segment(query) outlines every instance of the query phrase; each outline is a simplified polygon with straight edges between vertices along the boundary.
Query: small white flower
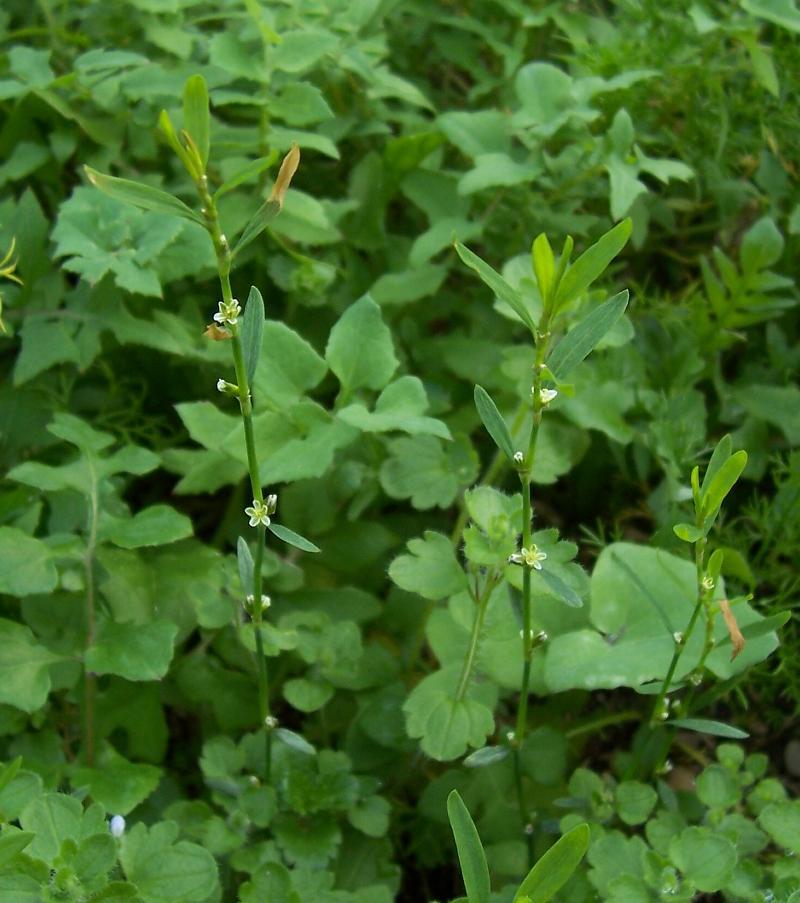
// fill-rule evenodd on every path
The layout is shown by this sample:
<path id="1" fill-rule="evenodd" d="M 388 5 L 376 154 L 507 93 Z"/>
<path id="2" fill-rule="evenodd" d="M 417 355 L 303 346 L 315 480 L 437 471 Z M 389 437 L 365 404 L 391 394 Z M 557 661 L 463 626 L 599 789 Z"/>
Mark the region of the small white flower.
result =
<path id="1" fill-rule="evenodd" d="M 512 554 L 508 559 L 509 563 L 526 566 L 538 570 L 542 570 L 542 561 L 546 560 L 547 554 L 539 549 L 534 543 L 530 549 L 523 548 L 518 552 Z"/>
<path id="2" fill-rule="evenodd" d="M 705 576 L 701 583 L 702 589 L 707 592 L 714 589 L 714 583 L 713 579 L 709 576 Z"/>
<path id="3" fill-rule="evenodd" d="M 536 638 L 540 643 L 544 643 L 548 641 L 549 635 L 544 631 L 542 631 L 537 634 Z"/>
<path id="4" fill-rule="evenodd" d="M 262 610 L 265 610 L 271 606 L 271 597 L 265 594 L 261 594 L 261 606 Z M 254 602 L 254 595 L 249 593 L 246 597 L 247 608 L 252 610 Z"/>
<path id="5" fill-rule="evenodd" d="M 245 514 L 249 516 L 249 526 L 255 527 L 261 524 L 265 526 L 270 526 L 270 513 L 274 512 L 274 506 L 271 511 L 267 504 L 260 500 L 254 499 L 252 505 L 245 508 Z"/>
<path id="6" fill-rule="evenodd" d="M 516 464 L 522 464 L 524 461 L 524 455 L 522 451 L 518 451 L 514 453 L 513 459 Z"/>
<path id="7" fill-rule="evenodd" d="M 278 720 L 275 716 L 269 715 L 265 717 L 265 728 L 272 730 L 278 726 Z"/>
<path id="8" fill-rule="evenodd" d="M 219 310 L 214 316 L 214 320 L 221 324 L 234 325 L 238 322 L 238 318 L 241 313 L 241 307 L 237 299 L 233 299 L 229 302 L 221 301 L 218 306 Z"/>
<path id="9" fill-rule="evenodd" d="M 533 824 L 529 823 L 525 825 L 524 830 L 525 835 L 529 836 L 533 835 L 534 831 L 534 827 Z"/>
<path id="10" fill-rule="evenodd" d="M 235 395 L 239 395 L 239 388 L 238 386 L 223 379 L 218 379 L 216 385 L 217 390 L 223 394 L 235 396 Z"/>
<path id="11" fill-rule="evenodd" d="M 110 819 L 109 828 L 110 832 L 114 838 L 120 838 L 123 834 L 125 830 L 126 824 L 125 818 L 120 815 L 115 815 Z"/>
<path id="12" fill-rule="evenodd" d="M 559 392 L 555 389 L 549 388 L 544 388 L 540 389 L 539 396 L 540 401 L 542 405 L 546 405 L 555 399 Z"/>
<path id="13" fill-rule="evenodd" d="M 274 513 L 277 507 L 277 494 L 269 494 L 266 499 L 266 506 L 270 515 Z"/>
<path id="14" fill-rule="evenodd" d="M 673 634 L 673 639 L 676 644 L 680 644 L 683 640 L 683 634 L 679 631 L 675 631 Z"/>

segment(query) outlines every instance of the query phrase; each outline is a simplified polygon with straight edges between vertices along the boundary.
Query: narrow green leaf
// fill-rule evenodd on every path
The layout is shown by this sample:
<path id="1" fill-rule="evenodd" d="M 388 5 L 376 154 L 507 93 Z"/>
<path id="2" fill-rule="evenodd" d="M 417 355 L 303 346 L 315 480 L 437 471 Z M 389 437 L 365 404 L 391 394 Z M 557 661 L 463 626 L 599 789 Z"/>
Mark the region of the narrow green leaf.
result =
<path id="1" fill-rule="evenodd" d="M 273 534 L 284 542 L 297 548 L 304 551 L 316 553 L 321 551 L 318 547 L 307 539 L 281 524 L 271 523 L 268 528 Z"/>
<path id="2" fill-rule="evenodd" d="M 208 93 L 205 80 L 201 74 L 190 77 L 185 84 L 183 97 L 184 127 L 192 139 L 199 153 L 204 172 L 208 162 L 210 149 L 210 118 Z"/>
<path id="3" fill-rule="evenodd" d="M 195 172 L 196 168 L 189 153 L 181 143 L 178 137 L 173 124 L 166 110 L 162 110 L 158 120 L 158 125 L 159 129 L 166 139 L 172 149 L 182 162 L 186 169 L 193 178 L 197 178 L 199 174 Z"/>
<path id="4" fill-rule="evenodd" d="M 569 332 L 556 346 L 547 363 L 552 373 L 560 380 L 566 377 L 592 350 L 621 317 L 628 303 L 628 291 L 624 290 L 594 309 Z"/>
<path id="5" fill-rule="evenodd" d="M 255 375 L 261 352 L 262 338 L 265 319 L 265 311 L 263 299 L 260 292 L 255 286 L 251 286 L 242 321 L 241 339 L 248 386 L 253 387 Z"/>
<path id="6" fill-rule="evenodd" d="M 746 465 L 748 456 L 744 450 L 740 450 L 729 457 L 718 470 L 708 484 L 702 499 L 702 507 L 706 517 L 717 511 L 725 498 L 741 475 Z"/>
<path id="7" fill-rule="evenodd" d="M 474 400 L 476 408 L 483 424 L 499 449 L 512 461 L 515 453 L 512 438 L 504 420 L 490 396 L 479 384 L 474 387 Z"/>
<path id="8" fill-rule="evenodd" d="M 680 523 L 673 526 L 673 531 L 677 537 L 686 542 L 691 543 L 696 542 L 704 536 L 703 530 L 689 523 Z"/>
<path id="9" fill-rule="evenodd" d="M 202 216 L 194 211 L 178 198 L 161 190 L 145 184 L 115 177 L 101 173 L 88 166 L 84 166 L 87 177 L 94 186 L 107 195 L 115 199 L 149 211 L 180 217 L 205 226 Z"/>
<path id="10" fill-rule="evenodd" d="M 252 592 L 252 588 L 254 584 L 254 562 L 248 545 L 244 538 L 239 536 L 237 540 L 237 558 L 238 570 L 243 591 L 246 595 Z"/>
<path id="11" fill-rule="evenodd" d="M 7 786 L 16 775 L 20 769 L 23 761 L 22 756 L 18 756 L 4 767 L 0 773 L 0 793 Z"/>
<path id="12" fill-rule="evenodd" d="M 521 903 L 526 896 L 531 903 L 547 903 L 570 878 L 582 860 L 589 846 L 590 832 L 588 824 L 582 824 L 573 828 L 559 839 L 537 862 L 521 884 L 514 898 L 514 903 Z"/>
<path id="13" fill-rule="evenodd" d="M 300 735 L 292 731 L 285 728 L 278 727 L 274 731 L 275 737 L 287 746 L 296 751 L 306 755 L 315 755 L 316 751 L 314 747 Z"/>
<path id="14" fill-rule="evenodd" d="M 232 252 L 235 255 L 242 251 L 246 246 L 252 242 L 281 211 L 281 205 L 279 201 L 268 199 L 256 212 L 247 223 Z"/>
<path id="15" fill-rule="evenodd" d="M 626 218 L 604 235 L 593 245 L 585 251 L 565 273 L 558 287 L 555 305 L 557 309 L 562 307 L 581 295 L 606 269 L 610 263 L 622 250 L 631 234 L 632 222 L 630 218 Z"/>
<path id="16" fill-rule="evenodd" d="M 710 459 L 704 475 L 700 490 L 701 495 L 705 493 L 706 489 L 721 467 L 732 456 L 732 441 L 730 435 L 726 434 L 720 439 L 715 448 Z"/>
<path id="17" fill-rule="evenodd" d="M 744 626 L 740 628 L 742 635 L 746 641 L 752 640 L 757 638 L 779 630 L 791 619 L 791 612 L 784 611 Z M 730 635 L 726 635 L 724 638 L 715 643 L 715 649 L 719 649 L 731 644 L 732 641 Z"/>
<path id="18" fill-rule="evenodd" d="M 567 584 L 553 572 L 543 569 L 539 574 L 550 590 L 560 599 L 571 607 L 578 608 L 583 606 L 583 602 L 578 594 Z"/>
<path id="19" fill-rule="evenodd" d="M 532 264 L 543 303 L 546 307 L 552 289 L 555 272 L 555 261 L 553 252 L 546 234 L 542 232 L 534 241 L 532 247 Z"/>
<path id="20" fill-rule="evenodd" d="M 496 296 L 509 305 L 534 334 L 536 330 L 536 326 L 520 294 L 509 285 L 504 278 L 489 265 L 468 248 L 459 242 L 455 242 L 455 248 L 462 261 L 477 273 L 483 282 L 492 289 Z"/>
<path id="21" fill-rule="evenodd" d="M 455 841 L 465 887 L 469 903 L 490 903 L 490 879 L 485 854 L 475 825 L 457 790 L 452 790 L 447 799 L 448 815 Z"/>
<path id="22" fill-rule="evenodd" d="M 21 831 L 7 828 L 0 837 L 0 869 L 15 856 L 22 851 L 29 845 L 36 835 L 32 832 Z"/>
<path id="23" fill-rule="evenodd" d="M 487 766 L 503 760 L 510 754 L 510 747 L 506 746 L 486 746 L 474 751 L 463 760 L 463 766 L 470 768 L 475 768 Z"/>
<path id="24" fill-rule="evenodd" d="M 278 152 L 273 150 L 270 154 L 259 158 L 249 163 L 216 189 L 213 198 L 215 202 L 232 190 L 244 183 L 257 176 L 274 164 L 278 156 Z"/>
<path id="25" fill-rule="evenodd" d="M 746 739 L 749 735 L 747 732 L 721 722 L 706 719 L 686 718 L 682 718 L 666 722 L 669 726 L 681 728 L 683 729 L 731 739 Z"/>

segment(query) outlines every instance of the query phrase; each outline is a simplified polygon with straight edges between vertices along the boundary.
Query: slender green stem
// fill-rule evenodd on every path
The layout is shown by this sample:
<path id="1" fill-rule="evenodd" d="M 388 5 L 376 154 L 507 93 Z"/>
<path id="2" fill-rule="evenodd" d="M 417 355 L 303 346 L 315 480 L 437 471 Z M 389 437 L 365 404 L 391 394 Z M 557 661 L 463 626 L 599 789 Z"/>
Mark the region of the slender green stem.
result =
<path id="1" fill-rule="evenodd" d="M 519 745 L 515 743 L 513 747 L 513 761 L 515 785 L 520 818 L 526 842 L 528 868 L 532 868 L 534 860 L 533 833 L 533 826 L 530 820 L 530 813 L 527 806 L 527 801 L 522 778 L 521 753 Z"/>
<path id="2" fill-rule="evenodd" d="M 476 592 L 473 597 L 476 603 L 476 611 L 467 652 L 463 665 L 455 696 L 456 701 L 462 701 L 469 684 L 480 639 L 481 632 L 490 596 L 498 581 L 494 574 L 489 574 L 487 578 L 481 593 Z"/>
<path id="3" fill-rule="evenodd" d="M 257 530 L 257 544 L 254 558 L 253 579 L 253 599 L 251 613 L 255 636 L 255 662 L 258 684 L 259 716 L 265 739 L 265 779 L 268 784 L 271 780 L 272 732 L 274 725 L 269 704 L 269 677 L 261 630 L 263 615 L 261 602 L 263 581 L 262 576 L 266 529 L 263 524 L 259 524 Z M 254 501 L 264 502 L 252 420 L 253 406 L 238 323 L 230 326 L 231 342 L 248 463 L 249 478 Z M 197 183 L 207 227 L 217 256 L 218 272 L 224 302 L 232 302 L 233 296 L 230 280 L 231 254 L 227 240 L 221 230 L 216 206 L 208 190 L 204 175 Z"/>

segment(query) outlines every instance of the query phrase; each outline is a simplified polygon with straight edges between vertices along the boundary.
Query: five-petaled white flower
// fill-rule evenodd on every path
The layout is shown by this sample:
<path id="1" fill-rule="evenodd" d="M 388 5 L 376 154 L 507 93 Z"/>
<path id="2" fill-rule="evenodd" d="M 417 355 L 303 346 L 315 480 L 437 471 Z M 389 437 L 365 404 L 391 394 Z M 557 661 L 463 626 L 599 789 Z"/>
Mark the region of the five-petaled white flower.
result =
<path id="1" fill-rule="evenodd" d="M 269 494 L 265 501 L 254 499 L 251 507 L 245 507 L 245 514 L 248 514 L 250 527 L 254 527 L 260 524 L 266 526 L 270 526 L 270 516 L 275 512 L 277 505 L 277 494 Z"/>
<path id="2" fill-rule="evenodd" d="M 547 558 L 547 554 L 539 549 L 535 543 L 529 549 L 523 548 L 518 552 L 513 553 L 509 558 L 509 563 L 526 566 L 538 570 L 542 570 L 542 566 L 541 562 Z"/>
<path id="3" fill-rule="evenodd" d="M 229 302 L 223 301 L 219 301 L 219 309 L 218 313 L 214 314 L 214 320 L 221 324 L 234 325 L 238 322 L 238 318 L 241 313 L 241 307 L 237 299 L 233 299 Z"/>

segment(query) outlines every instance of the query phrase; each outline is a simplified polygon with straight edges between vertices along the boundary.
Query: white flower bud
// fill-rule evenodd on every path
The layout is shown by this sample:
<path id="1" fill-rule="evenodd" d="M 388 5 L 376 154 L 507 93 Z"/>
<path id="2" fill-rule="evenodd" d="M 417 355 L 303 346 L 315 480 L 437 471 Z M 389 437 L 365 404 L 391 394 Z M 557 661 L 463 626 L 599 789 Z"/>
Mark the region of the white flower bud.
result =
<path id="1" fill-rule="evenodd" d="M 125 818 L 121 815 L 115 815 L 110 819 L 109 828 L 110 832 L 114 838 L 120 838 L 124 833 L 126 825 Z"/>

